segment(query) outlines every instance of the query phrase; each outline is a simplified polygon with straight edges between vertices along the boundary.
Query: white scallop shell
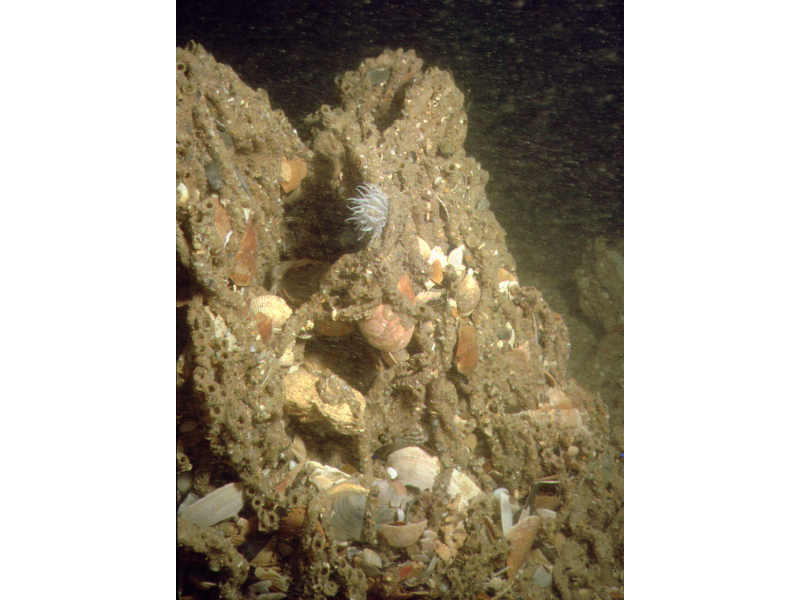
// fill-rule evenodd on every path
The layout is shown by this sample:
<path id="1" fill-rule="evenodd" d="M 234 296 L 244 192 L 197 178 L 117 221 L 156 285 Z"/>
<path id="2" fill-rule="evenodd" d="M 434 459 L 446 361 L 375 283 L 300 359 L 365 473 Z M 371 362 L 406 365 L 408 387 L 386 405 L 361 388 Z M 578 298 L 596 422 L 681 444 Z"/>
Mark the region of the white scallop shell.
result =
<path id="1" fill-rule="evenodd" d="M 222 486 L 207 494 L 195 502 L 179 511 L 180 517 L 201 527 L 208 527 L 237 515 L 244 505 L 243 491 L 239 482 L 233 482 Z M 264 475 L 268 474 L 269 470 L 265 468 Z"/>
<path id="2" fill-rule="evenodd" d="M 419 447 L 409 446 L 392 452 L 387 458 L 387 465 L 397 471 L 397 479 L 405 485 L 410 485 L 422 490 L 427 490 L 431 489 L 441 468 L 439 459 L 429 455 Z"/>
<path id="3" fill-rule="evenodd" d="M 427 242 L 422 238 L 418 236 L 417 238 L 418 244 L 418 248 L 421 256 L 423 260 L 427 261 L 429 259 L 431 252 L 431 248 Z"/>
<path id="4" fill-rule="evenodd" d="M 450 251 L 447 258 L 447 263 L 453 267 L 459 274 L 463 272 L 466 268 L 463 263 L 465 248 L 464 244 L 462 244 Z"/>
<path id="5" fill-rule="evenodd" d="M 282 327 L 292 314 L 292 310 L 288 305 L 284 299 L 278 296 L 268 294 L 255 297 L 251 300 L 250 308 L 253 313 L 260 313 L 271 319 L 273 328 L 278 328 Z"/>
<path id="6" fill-rule="evenodd" d="M 459 313 L 462 316 L 469 316 L 477 306 L 480 300 L 481 294 L 481 290 L 479 284 L 474 276 L 473 269 L 469 268 L 464 276 L 456 287 L 455 296 Z"/>
<path id="7" fill-rule="evenodd" d="M 332 537 L 339 541 L 361 540 L 368 490 L 359 485 L 348 482 L 343 482 L 329 489 L 326 493 L 331 504 L 330 515 L 330 525 Z"/>

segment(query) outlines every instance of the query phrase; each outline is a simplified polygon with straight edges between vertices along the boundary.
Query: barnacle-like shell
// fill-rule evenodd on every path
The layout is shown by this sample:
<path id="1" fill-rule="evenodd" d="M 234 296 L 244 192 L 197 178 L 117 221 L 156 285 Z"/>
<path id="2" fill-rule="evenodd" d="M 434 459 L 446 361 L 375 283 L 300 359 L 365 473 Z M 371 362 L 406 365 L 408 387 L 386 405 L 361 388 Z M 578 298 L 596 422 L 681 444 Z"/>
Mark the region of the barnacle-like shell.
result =
<path id="1" fill-rule="evenodd" d="M 395 548 L 405 548 L 415 543 L 422 535 L 427 526 L 428 521 L 425 520 L 411 524 L 395 525 L 382 524 L 377 527 L 379 533 L 386 541 L 391 546 Z"/>
<path id="2" fill-rule="evenodd" d="M 414 332 L 414 323 L 409 317 L 396 313 L 389 305 L 381 304 L 376 307 L 369 316 L 358 323 L 359 330 L 371 346 L 384 352 L 395 352 L 404 348 L 409 342 Z"/>
<path id="3" fill-rule="evenodd" d="M 478 305 L 481 295 L 481 289 L 474 275 L 473 270 L 469 267 L 465 276 L 461 279 L 456 288 L 455 295 L 458 311 L 461 316 L 469 316 Z"/>
<path id="4" fill-rule="evenodd" d="M 410 446 L 395 451 L 387 456 L 387 465 L 395 469 L 398 475 L 396 479 L 405 485 L 410 485 L 422 490 L 428 490 L 432 488 L 441 467 L 438 457 L 431 456 L 417 446 Z"/>
<path id="5" fill-rule="evenodd" d="M 330 518 L 331 534 L 334 539 L 341 541 L 360 540 L 362 535 L 367 495 L 368 491 L 361 486 L 346 482 L 335 486 L 327 492 L 331 507 Z"/>

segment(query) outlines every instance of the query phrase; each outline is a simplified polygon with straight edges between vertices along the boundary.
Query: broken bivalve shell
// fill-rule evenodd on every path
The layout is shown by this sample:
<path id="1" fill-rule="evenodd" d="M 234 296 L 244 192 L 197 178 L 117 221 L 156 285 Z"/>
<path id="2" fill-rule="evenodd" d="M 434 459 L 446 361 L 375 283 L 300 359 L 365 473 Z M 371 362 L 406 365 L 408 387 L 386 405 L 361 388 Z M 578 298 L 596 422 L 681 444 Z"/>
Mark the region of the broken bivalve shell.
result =
<path id="1" fill-rule="evenodd" d="M 327 494 L 331 504 L 330 520 L 331 536 L 338 541 L 359 541 L 362 536 L 367 496 L 368 491 L 363 487 L 352 483 L 346 482 L 337 485 L 329 489 Z"/>
<path id="2" fill-rule="evenodd" d="M 457 468 L 452 471 L 446 490 L 448 497 L 452 499 L 458 497 L 459 499 L 456 507 L 458 511 L 465 512 L 467 507 L 472 499 L 483 493 L 480 487 L 467 475 Z"/>
<path id="3" fill-rule="evenodd" d="M 309 460 L 305 464 L 305 470 L 308 475 L 309 480 L 316 486 L 319 491 L 324 491 L 330 489 L 335 485 L 343 482 L 349 479 L 350 475 L 332 466 Z"/>
<path id="4" fill-rule="evenodd" d="M 378 490 L 378 504 L 379 510 L 386 509 L 382 514 L 388 515 L 389 518 L 381 522 L 389 522 L 397 520 L 402 521 L 407 506 L 412 499 L 406 488 L 400 481 L 396 480 L 388 481 L 380 479 L 375 481 L 373 487 Z"/>
<path id="5" fill-rule="evenodd" d="M 384 538 L 389 545 L 395 548 L 405 548 L 415 543 L 421 537 L 427 526 L 428 521 L 426 519 L 416 523 L 397 525 L 379 525 L 377 529 L 379 534 Z"/>
<path id="6" fill-rule="evenodd" d="M 475 309 L 480 301 L 481 293 L 480 287 L 474 275 L 473 269 L 469 268 L 456 287 L 455 296 L 458 311 L 461 316 L 469 316 Z"/>
<path id="7" fill-rule="evenodd" d="M 191 522 L 200 527 L 209 527 L 237 515 L 244 506 L 244 500 L 242 488 L 239 482 L 231 482 L 214 490 L 195 502 L 179 510 L 179 516 L 185 520 Z M 268 474 L 269 470 L 265 468 L 264 475 Z"/>
<path id="8" fill-rule="evenodd" d="M 388 455 L 386 464 L 397 472 L 397 480 L 403 484 L 413 486 L 421 490 L 430 490 L 433 486 L 441 468 L 438 457 L 431 456 L 417 446 L 410 446 L 395 451 Z"/>
<path id="9" fill-rule="evenodd" d="M 493 493 L 494 496 L 499 499 L 502 530 L 505 537 L 507 538 L 512 527 L 513 518 L 512 507 L 510 502 L 510 498 L 508 490 L 504 488 L 498 488 Z"/>
<path id="10" fill-rule="evenodd" d="M 368 317 L 358 322 L 358 329 L 371 346 L 384 352 L 396 352 L 406 347 L 412 337 L 414 329 L 414 323 L 410 317 L 396 313 L 389 305 L 379 304 Z"/>
<path id="11" fill-rule="evenodd" d="M 509 580 L 513 579 L 519 569 L 527 559 L 532 546 L 541 523 L 540 516 L 527 516 L 520 519 L 518 523 L 512 527 L 506 536 L 510 544 L 510 548 L 507 560 L 507 566 L 509 570 Z"/>

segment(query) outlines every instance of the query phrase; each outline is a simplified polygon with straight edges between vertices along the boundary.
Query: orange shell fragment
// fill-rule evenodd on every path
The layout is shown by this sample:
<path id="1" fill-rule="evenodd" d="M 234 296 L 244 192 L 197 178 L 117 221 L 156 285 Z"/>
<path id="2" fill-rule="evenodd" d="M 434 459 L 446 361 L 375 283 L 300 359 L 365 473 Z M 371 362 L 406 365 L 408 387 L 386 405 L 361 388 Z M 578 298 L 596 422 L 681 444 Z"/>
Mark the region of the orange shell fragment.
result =
<path id="1" fill-rule="evenodd" d="M 409 317 L 395 312 L 389 305 L 381 304 L 376 307 L 368 317 L 358 322 L 358 329 L 371 346 L 384 352 L 396 352 L 406 347 L 410 341 L 414 330 L 415 324 Z"/>
<path id="2" fill-rule="evenodd" d="M 294 191 L 300 184 L 307 173 L 307 167 L 306 162 L 300 158 L 289 160 L 282 156 L 280 170 L 281 186 L 284 192 L 287 193 Z"/>
<path id="3" fill-rule="evenodd" d="M 498 269 L 497 277 L 498 283 L 505 281 L 511 281 L 516 282 L 518 281 L 515 275 L 510 272 L 502 267 Z"/>
<path id="4" fill-rule="evenodd" d="M 256 315 L 257 328 L 264 344 L 268 343 L 271 336 L 272 328 L 272 319 L 258 312 Z"/>
<path id="5" fill-rule="evenodd" d="M 246 227 L 245 232 L 240 244 L 238 251 L 233 260 L 233 266 L 231 278 L 236 285 L 244 287 L 251 284 L 255 276 L 257 266 L 256 262 L 257 242 L 253 221 L 251 220 Z"/>
<path id="6" fill-rule="evenodd" d="M 459 328 L 458 339 L 455 354 L 456 367 L 459 372 L 467 376 L 474 371 L 478 363 L 478 353 L 477 332 L 474 326 L 465 324 Z"/>
<path id="7" fill-rule="evenodd" d="M 224 206 L 222 205 L 218 196 L 214 195 L 216 203 L 215 214 L 215 229 L 220 242 L 224 243 L 228 235 L 232 228 L 230 218 Z"/>
<path id="8" fill-rule="evenodd" d="M 432 263 L 431 270 L 431 280 L 438 285 L 442 283 L 443 279 L 443 268 L 440 261 L 437 259 Z"/>
<path id="9" fill-rule="evenodd" d="M 399 279 L 396 287 L 398 292 L 408 298 L 410 302 L 414 303 L 416 299 L 413 289 L 412 283 L 408 275 L 404 273 Z"/>

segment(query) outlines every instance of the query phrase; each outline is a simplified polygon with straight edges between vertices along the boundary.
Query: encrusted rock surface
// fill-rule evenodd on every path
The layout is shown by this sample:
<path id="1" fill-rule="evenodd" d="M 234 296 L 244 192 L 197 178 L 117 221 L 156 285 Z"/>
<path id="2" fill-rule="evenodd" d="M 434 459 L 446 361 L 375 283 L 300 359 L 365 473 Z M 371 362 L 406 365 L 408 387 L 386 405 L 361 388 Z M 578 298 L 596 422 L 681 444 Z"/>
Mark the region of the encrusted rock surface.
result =
<path id="1" fill-rule="evenodd" d="M 340 77 L 341 106 L 322 106 L 308 118 L 314 137 L 305 145 L 281 111 L 272 109 L 266 91 L 253 91 L 197 44 L 177 51 L 177 239 L 179 319 L 177 471 L 192 472 L 193 492 L 200 495 L 232 481 L 241 481 L 246 504 L 239 515 L 243 526 L 199 528 L 179 521 L 179 567 L 194 584 L 228 598 L 244 598 L 250 589 L 297 598 L 326 597 L 406 597 L 416 591 L 430 597 L 455 598 L 510 589 L 529 594 L 543 567 L 552 572 L 552 587 L 536 592 L 572 599 L 580 588 L 598 590 L 620 584 L 622 515 L 621 471 L 608 449 L 608 415 L 603 403 L 567 375 L 569 344 L 566 326 L 537 289 L 508 283 L 516 267 L 484 193 L 489 174 L 462 149 L 467 127 L 463 96 L 447 71 L 425 66 L 413 51 L 388 50 Z M 352 477 L 352 487 L 370 489 L 376 479 L 391 480 L 384 458 L 393 450 L 419 444 L 440 458 L 442 468 L 430 490 L 398 490 L 414 498 L 394 519 L 427 523 L 428 534 L 406 548 L 391 548 L 376 533 L 387 508 L 371 495 L 365 504 L 360 546 L 335 543 L 331 534 L 339 517 L 312 481 L 306 460 L 328 465 Z M 517 509 L 556 508 L 559 516 L 537 533 L 533 552 L 511 582 L 501 574 L 508 552 L 492 490 L 508 488 Z M 387 224 L 376 240 L 362 241 L 348 221 L 347 200 L 363 182 L 377 185 L 391 201 Z M 415 325 L 409 344 L 395 352 L 379 352 L 353 327 L 383 303 Z M 446 253 L 463 246 L 462 264 L 443 265 L 440 283 L 431 281 L 432 266 L 420 253 L 420 239 Z M 254 299 L 269 294 L 283 296 L 293 311 L 280 326 L 250 309 Z M 454 472 L 469 479 L 482 491 L 465 506 L 450 484 Z M 480 289 L 477 305 L 458 312 L 466 269 Z M 286 186 L 286 161 L 304 162 L 305 175 Z M 464 349 L 455 347 L 464 328 L 474 330 Z M 360 547 L 377 554 L 366 567 Z M 458 359 L 472 355 L 468 370 Z"/>

